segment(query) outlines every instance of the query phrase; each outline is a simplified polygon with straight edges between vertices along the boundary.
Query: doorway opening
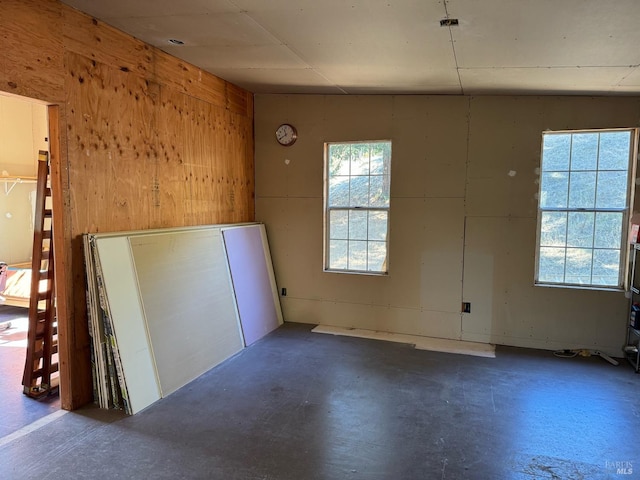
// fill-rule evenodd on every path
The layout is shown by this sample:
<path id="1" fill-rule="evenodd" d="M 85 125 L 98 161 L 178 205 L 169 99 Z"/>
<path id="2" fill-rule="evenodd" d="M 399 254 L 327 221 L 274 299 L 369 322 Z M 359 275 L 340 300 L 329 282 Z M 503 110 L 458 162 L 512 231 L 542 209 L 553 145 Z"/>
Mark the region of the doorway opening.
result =
<path id="1" fill-rule="evenodd" d="M 24 394 L 23 379 L 29 330 L 29 307 L 31 292 L 31 274 L 36 206 L 36 185 L 38 166 L 38 152 L 50 152 L 50 121 L 51 109 L 45 102 L 0 92 L 0 232 L 0 316 L 0 403 L 3 409 L 3 421 L 0 427 L 0 440 L 5 437 L 60 409 L 60 399 L 58 394 L 46 395 L 36 400 Z"/>

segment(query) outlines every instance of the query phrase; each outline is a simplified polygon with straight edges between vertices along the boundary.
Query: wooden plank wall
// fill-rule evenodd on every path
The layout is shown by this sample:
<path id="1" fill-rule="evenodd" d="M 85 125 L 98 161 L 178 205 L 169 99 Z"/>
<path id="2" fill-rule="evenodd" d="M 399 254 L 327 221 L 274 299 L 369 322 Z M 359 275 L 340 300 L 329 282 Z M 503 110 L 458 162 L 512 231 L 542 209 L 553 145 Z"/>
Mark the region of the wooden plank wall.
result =
<path id="1" fill-rule="evenodd" d="M 56 105 L 60 153 L 52 156 L 54 181 L 56 251 L 60 278 L 65 277 L 65 284 L 59 286 L 61 357 L 62 366 L 61 393 L 63 409 L 75 409 L 92 400 L 81 234 L 88 233 L 250 221 L 254 220 L 253 104 L 252 94 L 169 55 L 54 0 L 0 0 L 0 91 L 32 98 Z"/>

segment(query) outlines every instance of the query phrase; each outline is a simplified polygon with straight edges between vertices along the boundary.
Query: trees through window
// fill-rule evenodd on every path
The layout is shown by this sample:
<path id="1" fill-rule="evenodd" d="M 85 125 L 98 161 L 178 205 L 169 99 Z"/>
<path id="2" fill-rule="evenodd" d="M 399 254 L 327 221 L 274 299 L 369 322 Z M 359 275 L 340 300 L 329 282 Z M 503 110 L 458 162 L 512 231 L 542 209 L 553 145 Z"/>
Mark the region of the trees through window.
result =
<path id="1" fill-rule="evenodd" d="M 388 272 L 388 238 L 389 222 L 391 141 L 372 141 L 365 142 L 327 143 L 325 147 L 325 270 L 363 273 L 384 274 Z"/>
<path id="2" fill-rule="evenodd" d="M 627 236 L 631 195 L 630 187 L 632 167 L 634 161 L 635 129 L 620 130 L 579 131 L 573 132 L 544 132 L 543 137 L 538 217 L 538 234 L 536 284 L 612 288 L 622 288 L 624 281 L 624 263 L 626 257 Z"/>

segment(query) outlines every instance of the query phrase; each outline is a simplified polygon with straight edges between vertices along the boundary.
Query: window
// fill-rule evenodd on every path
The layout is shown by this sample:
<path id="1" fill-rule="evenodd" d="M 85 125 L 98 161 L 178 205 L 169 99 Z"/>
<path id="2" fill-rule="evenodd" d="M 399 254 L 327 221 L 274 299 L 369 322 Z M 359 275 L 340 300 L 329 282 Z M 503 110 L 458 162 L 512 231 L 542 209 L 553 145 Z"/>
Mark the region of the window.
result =
<path id="1" fill-rule="evenodd" d="M 325 270 L 377 274 L 386 274 L 388 270 L 388 230 L 389 220 L 391 141 L 372 141 L 367 142 L 325 143 L 325 246 L 324 250 Z"/>
<path id="2" fill-rule="evenodd" d="M 636 129 L 568 132 L 543 132 L 538 218 L 538 240 L 536 260 L 536 284 L 613 289 L 623 289 L 627 248 L 627 235 L 631 194 L 630 186 L 635 160 Z"/>

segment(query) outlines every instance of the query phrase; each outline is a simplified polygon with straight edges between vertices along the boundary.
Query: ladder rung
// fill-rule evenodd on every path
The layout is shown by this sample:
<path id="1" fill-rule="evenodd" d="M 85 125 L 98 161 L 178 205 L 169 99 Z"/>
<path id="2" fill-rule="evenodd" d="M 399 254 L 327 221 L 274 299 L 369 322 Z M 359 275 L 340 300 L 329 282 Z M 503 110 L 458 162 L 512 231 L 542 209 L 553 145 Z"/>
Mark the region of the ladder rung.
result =
<path id="1" fill-rule="evenodd" d="M 39 316 L 38 321 L 36 325 L 36 338 L 40 339 L 44 334 L 46 326 L 46 312 L 42 311 L 44 312 L 39 312 Z M 52 325 L 52 335 L 57 335 L 57 324 Z"/>
<path id="2" fill-rule="evenodd" d="M 38 301 L 47 300 L 50 298 L 51 291 L 48 288 L 47 290 L 43 292 L 39 292 L 38 297 Z"/>
<path id="3" fill-rule="evenodd" d="M 41 359 L 43 356 L 44 349 L 42 348 L 34 352 L 34 360 L 39 359 Z M 51 348 L 51 353 L 52 355 L 56 353 L 58 353 L 58 346 L 57 341 L 56 341 L 52 343 Z"/>
<path id="4" fill-rule="evenodd" d="M 42 232 L 42 236 L 43 240 L 50 239 L 52 235 L 52 234 L 51 230 L 43 230 Z"/>
<path id="5" fill-rule="evenodd" d="M 44 212 L 44 216 L 48 218 L 52 217 L 52 209 L 45 209 Z"/>
<path id="6" fill-rule="evenodd" d="M 42 377 L 44 373 L 44 369 L 42 367 L 33 371 L 33 375 L 32 378 L 37 378 Z M 59 364 L 58 363 L 54 363 L 50 365 L 49 370 L 49 374 L 57 372 L 59 368 Z"/>

